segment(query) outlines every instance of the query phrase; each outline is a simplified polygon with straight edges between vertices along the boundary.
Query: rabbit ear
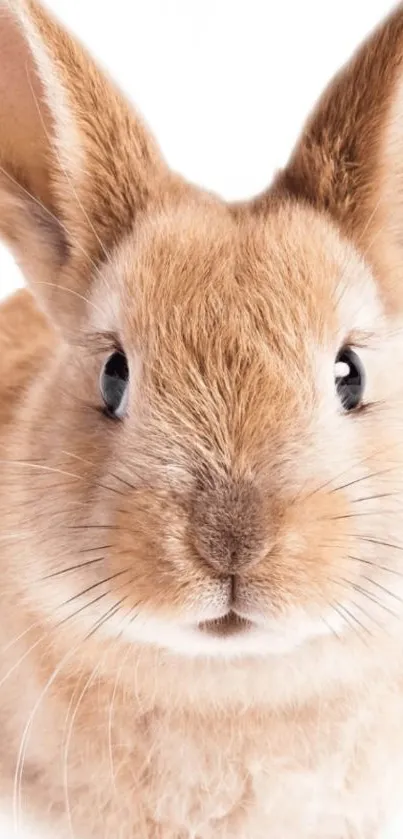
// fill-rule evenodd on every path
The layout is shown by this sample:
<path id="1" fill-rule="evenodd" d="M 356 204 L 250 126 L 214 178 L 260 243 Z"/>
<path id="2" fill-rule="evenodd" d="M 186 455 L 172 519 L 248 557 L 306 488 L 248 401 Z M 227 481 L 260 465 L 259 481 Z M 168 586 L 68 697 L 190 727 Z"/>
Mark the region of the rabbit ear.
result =
<path id="1" fill-rule="evenodd" d="M 325 93 L 308 123 L 287 167 L 277 180 L 279 190 L 305 200 L 317 208 L 328 212 L 366 256 L 387 291 L 403 299 L 403 284 L 399 278 L 403 259 L 403 5 L 399 6 L 390 18 L 374 33 L 337 77 Z"/>
<path id="2" fill-rule="evenodd" d="M 137 213 L 145 207 L 165 173 L 165 167 L 151 137 L 120 93 L 92 61 L 81 46 L 34 0 L 0 0 L 0 233 L 13 250 L 29 282 L 56 316 L 75 309 L 75 304 L 86 291 L 95 267 L 132 225 Z M 57 293 L 62 289 L 71 289 L 72 294 Z"/>

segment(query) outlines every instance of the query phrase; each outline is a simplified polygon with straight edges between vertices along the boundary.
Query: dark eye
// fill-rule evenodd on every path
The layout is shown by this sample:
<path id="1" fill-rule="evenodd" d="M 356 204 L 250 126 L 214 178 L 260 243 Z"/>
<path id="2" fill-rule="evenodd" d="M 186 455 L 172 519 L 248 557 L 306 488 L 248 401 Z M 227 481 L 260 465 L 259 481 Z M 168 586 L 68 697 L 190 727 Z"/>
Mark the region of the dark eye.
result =
<path id="1" fill-rule="evenodd" d="M 338 395 L 343 407 L 345 411 L 350 411 L 358 407 L 362 401 L 365 387 L 365 373 L 363 365 L 357 353 L 349 347 L 346 347 L 341 350 L 336 359 L 335 372 L 335 382 Z"/>
<path id="2" fill-rule="evenodd" d="M 100 379 L 100 389 L 107 413 L 111 416 L 122 418 L 125 412 L 127 405 L 129 374 L 128 362 L 125 354 L 121 351 L 115 351 L 108 359 L 103 368 Z"/>

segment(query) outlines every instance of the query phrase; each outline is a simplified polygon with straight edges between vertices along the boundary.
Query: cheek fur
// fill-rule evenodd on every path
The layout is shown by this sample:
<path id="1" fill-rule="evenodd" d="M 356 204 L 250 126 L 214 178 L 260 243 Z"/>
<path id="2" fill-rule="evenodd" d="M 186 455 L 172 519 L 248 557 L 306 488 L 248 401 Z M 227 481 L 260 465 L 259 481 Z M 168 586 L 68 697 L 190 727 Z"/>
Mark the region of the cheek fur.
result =
<path id="1" fill-rule="evenodd" d="M 334 589 L 334 578 L 339 572 L 341 559 L 348 544 L 346 536 L 346 521 L 344 517 L 348 509 L 345 497 L 341 494 L 330 495 L 324 492 L 307 493 L 306 497 L 291 505 L 284 511 L 276 542 L 270 555 L 258 566 L 248 582 L 256 592 L 256 607 L 264 618 L 265 608 L 269 615 L 283 615 L 296 608 L 315 612 L 324 610 Z"/>
<path id="2" fill-rule="evenodd" d="M 115 536 L 110 554 L 110 565 L 116 573 L 129 571 L 131 591 L 128 604 L 136 611 L 156 618 L 185 624 L 205 620 L 219 612 L 225 613 L 229 592 L 229 584 L 210 571 L 194 554 L 188 545 L 187 532 L 188 524 L 186 516 L 165 496 L 145 491 L 140 496 L 129 497 L 114 518 Z"/>

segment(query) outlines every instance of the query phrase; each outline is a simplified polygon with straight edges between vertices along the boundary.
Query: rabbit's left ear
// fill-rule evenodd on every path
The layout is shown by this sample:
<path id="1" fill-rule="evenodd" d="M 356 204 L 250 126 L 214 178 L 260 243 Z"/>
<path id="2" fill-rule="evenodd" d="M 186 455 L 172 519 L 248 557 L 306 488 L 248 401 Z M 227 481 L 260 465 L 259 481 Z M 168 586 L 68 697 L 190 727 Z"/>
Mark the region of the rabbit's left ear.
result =
<path id="1" fill-rule="evenodd" d="M 13 250 L 34 292 L 38 294 L 51 316 L 57 320 L 72 311 L 76 314 L 76 305 L 86 293 L 94 268 L 133 224 L 137 214 L 146 207 L 151 197 L 156 194 L 166 171 L 152 138 L 120 93 L 89 57 L 83 48 L 34 0 L 0 0 L 0 233 Z M 73 292 L 60 294 L 62 287 Z"/>
<path id="2" fill-rule="evenodd" d="M 368 39 L 349 63 L 338 75 L 325 93 L 309 121 L 287 167 L 279 176 L 276 186 L 279 191 L 307 202 L 333 218 L 371 264 L 385 295 L 393 305 L 403 306 L 403 281 L 402 276 L 403 254 L 403 5 L 399 4 L 395 11 Z"/>

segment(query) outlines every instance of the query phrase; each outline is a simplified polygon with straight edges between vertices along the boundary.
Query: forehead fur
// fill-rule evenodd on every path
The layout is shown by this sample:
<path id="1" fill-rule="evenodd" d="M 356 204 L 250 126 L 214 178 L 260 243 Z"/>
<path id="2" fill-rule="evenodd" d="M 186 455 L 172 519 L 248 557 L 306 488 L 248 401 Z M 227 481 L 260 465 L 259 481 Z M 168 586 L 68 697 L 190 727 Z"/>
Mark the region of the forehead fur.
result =
<path id="1" fill-rule="evenodd" d="M 274 354 L 283 361 L 304 350 L 307 336 L 319 346 L 338 336 L 341 328 L 348 330 L 368 327 L 356 304 L 366 294 L 367 307 L 376 313 L 375 289 L 368 270 L 353 250 L 326 219 L 308 208 L 290 202 L 276 206 L 263 219 L 247 212 L 234 214 L 225 204 L 210 201 L 205 204 L 201 197 L 200 203 L 178 205 L 175 209 L 150 215 L 124 241 L 106 268 L 104 280 L 94 298 L 104 309 L 102 323 L 98 321 L 98 328 L 118 332 L 129 345 L 156 345 L 160 349 L 166 339 L 180 330 L 184 346 L 197 352 L 208 336 L 208 345 L 228 343 L 255 349 L 263 341 L 266 355 Z M 109 295 L 111 305 L 104 304 Z"/>

